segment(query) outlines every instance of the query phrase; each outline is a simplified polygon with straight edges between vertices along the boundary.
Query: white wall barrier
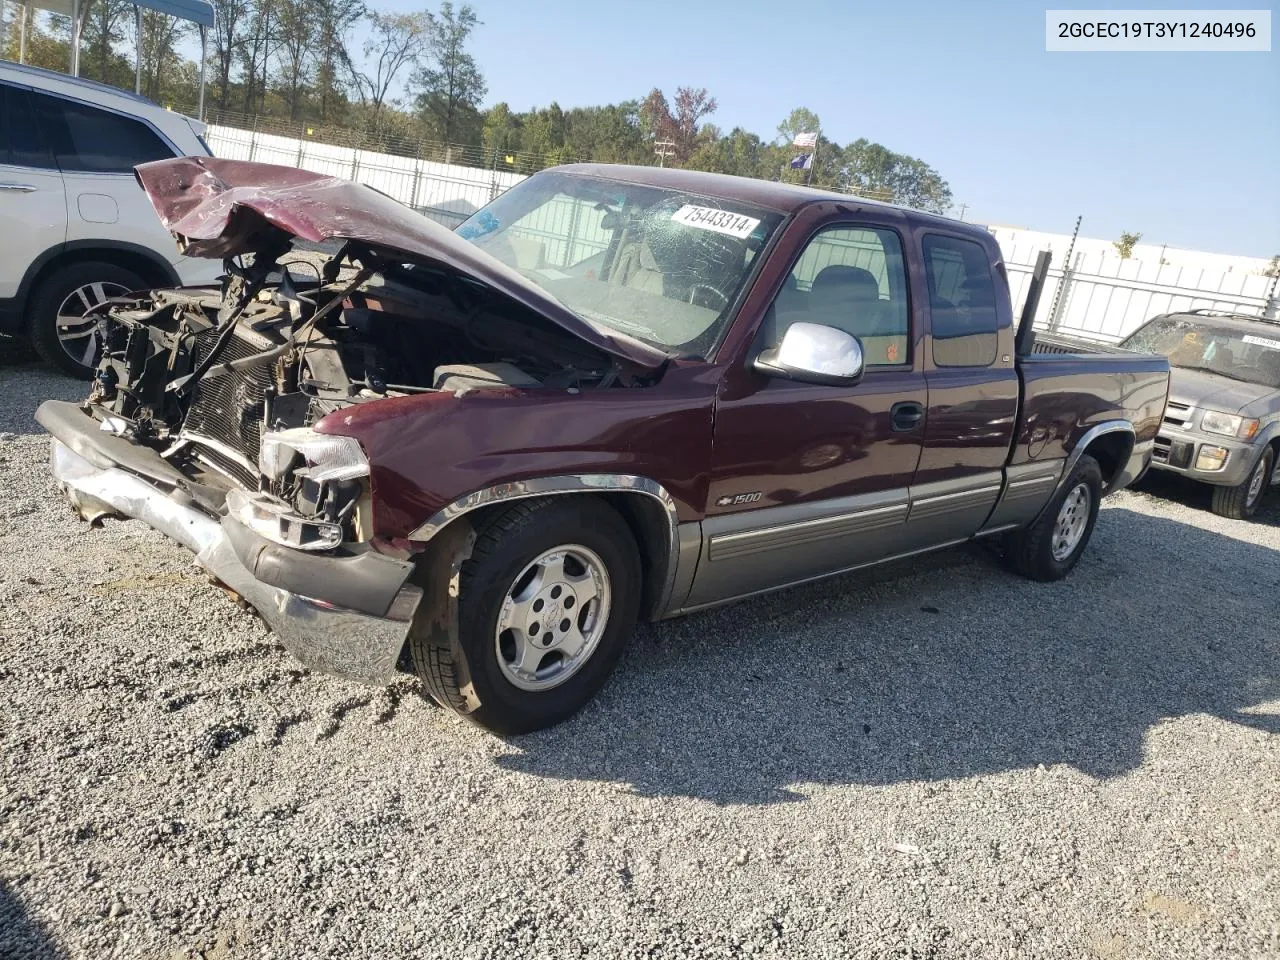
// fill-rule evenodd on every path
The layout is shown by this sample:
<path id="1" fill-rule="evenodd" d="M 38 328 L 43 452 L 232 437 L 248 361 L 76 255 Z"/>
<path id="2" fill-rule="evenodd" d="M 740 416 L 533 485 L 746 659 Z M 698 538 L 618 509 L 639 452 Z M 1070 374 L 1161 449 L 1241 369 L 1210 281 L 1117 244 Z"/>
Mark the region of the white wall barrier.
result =
<path id="1" fill-rule="evenodd" d="M 283 165 L 358 181 L 381 191 L 448 226 L 455 226 L 494 197 L 525 177 L 520 174 L 463 166 L 337 146 L 224 126 L 210 125 L 205 138 L 218 157 Z"/>
<path id="2" fill-rule="evenodd" d="M 1081 236 L 1071 250 L 1069 236 L 1007 227 L 991 227 L 1005 259 L 1016 317 L 1020 315 L 1037 251 L 1050 248 L 1054 257 L 1037 312 L 1036 326 L 1113 343 L 1156 315 L 1174 310 L 1209 308 L 1255 315 L 1276 316 L 1277 280 L 1264 275 L 1265 260 L 1139 244 L 1130 259 L 1121 259 L 1110 242 Z M 205 136 L 216 156 L 290 166 L 366 183 L 451 228 L 521 179 L 525 175 L 372 152 L 211 124 Z M 578 238 L 589 250 L 601 240 L 593 234 Z M 1063 263 L 1070 248 L 1072 264 Z"/>
<path id="3" fill-rule="evenodd" d="M 1151 263 L 1103 255 L 1073 254 L 1069 271 L 1060 261 L 1052 264 L 1037 310 L 1036 327 L 1108 342 L 1119 341 L 1153 316 L 1174 311 L 1209 309 L 1252 315 L 1275 315 L 1275 280 L 1260 273 L 1227 272 L 1170 264 Z M 1003 249 L 1016 315 L 1020 315 L 1033 267 L 1035 250 Z"/>

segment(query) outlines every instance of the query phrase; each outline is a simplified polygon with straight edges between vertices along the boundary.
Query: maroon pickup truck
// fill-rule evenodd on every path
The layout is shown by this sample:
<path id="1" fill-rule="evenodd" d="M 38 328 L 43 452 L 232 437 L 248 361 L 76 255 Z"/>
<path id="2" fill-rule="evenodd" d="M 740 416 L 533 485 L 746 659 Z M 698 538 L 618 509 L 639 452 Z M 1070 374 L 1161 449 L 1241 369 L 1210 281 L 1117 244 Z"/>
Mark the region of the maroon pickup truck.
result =
<path id="1" fill-rule="evenodd" d="M 102 361 L 86 403 L 45 402 L 37 417 L 52 435 L 52 471 L 83 517 L 135 516 L 189 547 L 200 565 L 251 605 L 305 664 L 349 677 L 383 683 L 398 669 L 417 671 L 433 699 L 498 732 L 524 732 L 561 721 L 588 701 L 609 676 L 637 618 L 656 619 L 979 537 L 1000 537 L 1012 569 L 1041 581 L 1062 578 L 1086 549 L 1102 496 L 1127 484 L 1148 465 L 1165 404 L 1170 371 L 1165 357 L 1036 351 L 1015 335 L 1005 266 L 993 237 L 978 227 L 918 212 L 777 183 L 667 169 L 582 165 L 548 170 L 520 183 L 451 232 L 367 187 L 297 170 L 204 157 L 140 166 L 138 177 L 185 253 L 225 260 L 221 287 L 161 290 L 114 300 L 101 314 Z M 297 241 L 329 242 L 327 254 L 296 250 Z"/>

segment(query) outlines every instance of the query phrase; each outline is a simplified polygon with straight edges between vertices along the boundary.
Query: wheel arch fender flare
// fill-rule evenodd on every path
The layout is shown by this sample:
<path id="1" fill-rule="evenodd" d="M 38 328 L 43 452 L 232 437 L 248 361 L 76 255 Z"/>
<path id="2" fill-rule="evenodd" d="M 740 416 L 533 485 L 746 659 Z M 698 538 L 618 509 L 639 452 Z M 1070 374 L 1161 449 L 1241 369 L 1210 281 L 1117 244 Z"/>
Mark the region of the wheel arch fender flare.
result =
<path id="1" fill-rule="evenodd" d="M 1094 425 L 1080 436 L 1068 454 L 1056 487 L 1033 522 L 1038 522 L 1056 500 L 1081 457 L 1087 453 L 1094 455 L 1103 469 L 1103 495 L 1109 492 L 1122 475 L 1136 444 L 1136 435 L 1133 425 L 1125 420 L 1109 420 Z"/>
<path id="2" fill-rule="evenodd" d="M 615 508 L 627 523 L 636 539 L 645 573 L 644 591 L 642 597 L 642 616 L 657 618 L 670 609 L 680 561 L 680 524 L 675 500 L 661 484 L 647 477 L 625 474 L 573 474 L 532 478 L 498 484 L 474 491 L 449 503 L 410 533 L 408 539 L 416 543 L 429 544 L 458 519 L 483 509 L 524 499 L 565 496 L 597 496 Z"/>
<path id="3" fill-rule="evenodd" d="M 15 299 L 17 307 L 24 314 L 33 289 L 51 267 L 80 260 L 100 260 L 161 279 L 160 285 L 179 285 L 181 281 L 173 265 L 156 251 L 145 246 L 125 241 L 103 239 L 67 241 L 48 248 L 32 260 L 19 283 Z M 145 265 L 139 270 L 139 264 Z"/>

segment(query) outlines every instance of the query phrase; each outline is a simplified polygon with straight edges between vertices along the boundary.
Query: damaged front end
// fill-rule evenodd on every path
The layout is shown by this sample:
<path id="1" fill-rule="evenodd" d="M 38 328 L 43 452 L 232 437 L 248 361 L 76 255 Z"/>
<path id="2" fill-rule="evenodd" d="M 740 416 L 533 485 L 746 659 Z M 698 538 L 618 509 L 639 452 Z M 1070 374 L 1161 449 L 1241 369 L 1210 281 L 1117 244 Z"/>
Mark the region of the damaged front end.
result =
<path id="1" fill-rule="evenodd" d="M 313 205 L 308 223 L 290 222 L 278 209 L 288 190 L 236 186 L 260 174 L 261 165 L 236 165 L 209 159 L 168 161 L 140 168 L 140 178 L 185 252 L 225 258 L 221 287 L 166 290 L 112 303 L 102 323 L 103 357 L 85 403 L 45 402 L 36 417 L 52 436 L 52 471 L 82 516 L 91 521 L 110 513 L 140 519 L 194 551 L 197 563 L 256 610 L 297 657 L 315 669 L 379 683 L 392 676 L 423 593 L 413 560 L 423 545 L 377 538 L 368 458 L 357 439 L 324 432 L 324 419 L 354 405 L 394 401 L 423 393 L 494 389 L 535 390 L 628 382 L 650 376 L 664 358 L 637 344 L 584 336 L 567 321 L 533 309 L 517 279 L 459 269 L 465 242 L 357 185 L 339 184 L 359 200 Z M 298 239 L 344 241 L 335 255 L 290 252 Z M 394 219 L 402 217 L 400 246 L 386 246 Z M 286 170 L 290 190 L 305 192 L 309 182 Z"/>

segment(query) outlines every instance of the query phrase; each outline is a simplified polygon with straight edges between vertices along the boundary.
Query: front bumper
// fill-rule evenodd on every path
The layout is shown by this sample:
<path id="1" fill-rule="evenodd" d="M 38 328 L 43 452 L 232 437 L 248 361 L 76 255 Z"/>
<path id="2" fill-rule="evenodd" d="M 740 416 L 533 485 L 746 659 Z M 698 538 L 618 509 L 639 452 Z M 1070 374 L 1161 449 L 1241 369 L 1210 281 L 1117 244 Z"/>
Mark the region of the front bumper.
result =
<path id="1" fill-rule="evenodd" d="M 1224 486 L 1237 486 L 1245 481 L 1258 458 L 1258 448 L 1247 442 L 1229 437 L 1192 432 L 1164 426 L 1157 436 L 1151 468 L 1186 476 L 1205 483 Z M 1221 469 L 1215 470 L 1198 469 L 1195 465 L 1201 446 L 1220 447 L 1228 451 L 1227 461 Z"/>
<path id="2" fill-rule="evenodd" d="M 101 466 L 100 451 L 83 448 L 97 439 L 77 431 L 78 436 L 58 436 L 71 429 L 54 416 L 40 418 L 55 431 L 51 451 L 52 472 L 81 513 L 114 513 L 141 520 L 195 553 L 195 562 L 250 604 L 300 662 L 316 670 L 366 682 L 384 683 L 392 678 L 422 593 L 418 587 L 405 583 L 407 572 L 388 569 L 386 575 L 399 579 L 379 586 L 382 595 L 390 598 L 386 616 L 377 616 L 336 605 L 330 600 L 305 595 L 267 583 L 250 571 L 262 569 L 263 543 L 229 516 L 217 519 L 193 505 L 181 490 L 118 466 Z M 272 551 L 271 578 L 280 581 L 317 582 L 305 579 L 306 564 L 325 559 L 296 554 L 297 569 L 289 570 L 289 552 Z M 88 453 L 100 463 L 90 462 L 82 453 Z M 86 416 L 84 420 L 96 426 L 97 422 Z"/>

